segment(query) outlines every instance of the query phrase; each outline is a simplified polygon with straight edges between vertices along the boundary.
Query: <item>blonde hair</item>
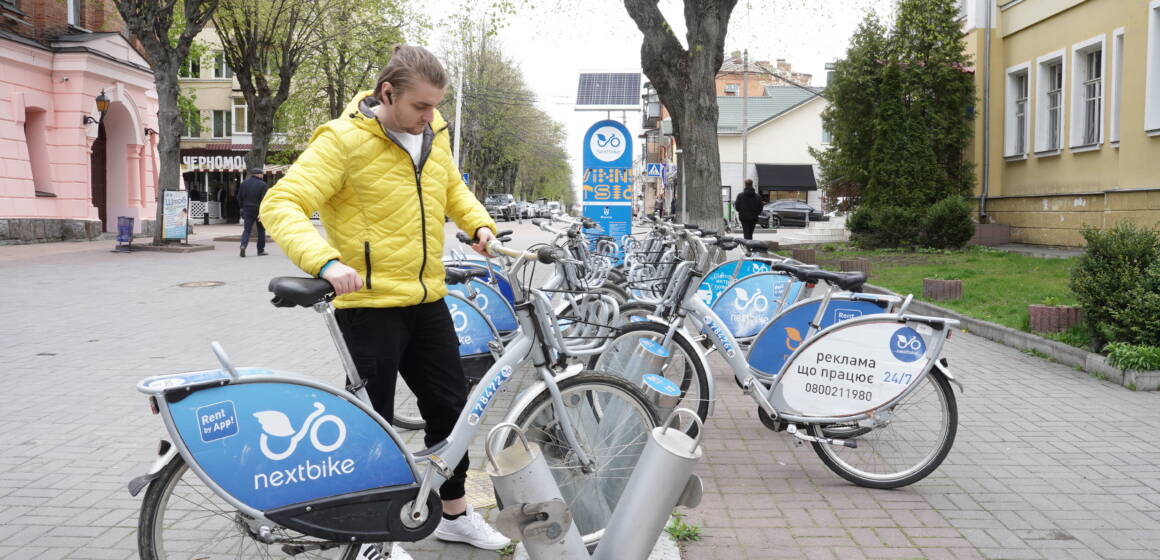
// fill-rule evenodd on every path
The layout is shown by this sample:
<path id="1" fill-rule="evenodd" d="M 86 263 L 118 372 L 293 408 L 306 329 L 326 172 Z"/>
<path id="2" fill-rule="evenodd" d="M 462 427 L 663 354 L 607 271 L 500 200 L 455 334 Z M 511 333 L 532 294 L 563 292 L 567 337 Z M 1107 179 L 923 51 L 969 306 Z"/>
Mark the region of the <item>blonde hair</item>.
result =
<path id="1" fill-rule="evenodd" d="M 448 75 L 439 60 L 428 50 L 420 46 L 403 45 L 395 45 L 390 61 L 381 71 L 376 82 L 374 93 L 377 99 L 381 94 L 383 83 L 390 82 L 395 92 L 401 92 L 412 86 L 417 80 L 422 79 L 441 89 L 445 88 L 448 83 Z"/>

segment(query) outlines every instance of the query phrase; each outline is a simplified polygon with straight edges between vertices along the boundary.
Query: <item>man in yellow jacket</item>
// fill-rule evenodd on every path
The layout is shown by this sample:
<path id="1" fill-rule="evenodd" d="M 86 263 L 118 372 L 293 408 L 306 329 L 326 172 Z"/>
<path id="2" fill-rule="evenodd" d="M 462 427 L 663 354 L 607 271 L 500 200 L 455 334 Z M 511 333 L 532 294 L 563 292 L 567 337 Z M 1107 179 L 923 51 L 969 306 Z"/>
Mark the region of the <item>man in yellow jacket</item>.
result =
<path id="1" fill-rule="evenodd" d="M 448 77 L 436 57 L 421 47 L 399 46 L 377 80 L 376 89 L 358 94 L 340 116 L 317 129 L 306 150 L 262 200 L 261 221 L 291 260 L 306 272 L 326 279 L 336 288 L 336 316 L 359 373 L 366 381 L 373 407 L 386 419 L 392 418 L 396 377 L 401 376 L 415 395 L 426 426 L 425 441 L 428 447 L 447 438 L 466 400 L 466 383 L 458 358 L 458 340 L 443 297 L 447 294 L 442 261 L 445 215 L 479 240 L 474 249 L 481 251 L 494 236 L 495 223 L 464 183 L 452 158 L 446 123 L 434 107 L 442 100 Z M 434 535 L 496 551 L 511 542 L 492 528 L 466 503 L 464 485 L 468 463 L 466 455 L 440 490 L 445 515 Z M 308 217 L 318 210 L 328 236 L 320 236 Z M 406 557 L 396 546 L 391 558 Z"/>

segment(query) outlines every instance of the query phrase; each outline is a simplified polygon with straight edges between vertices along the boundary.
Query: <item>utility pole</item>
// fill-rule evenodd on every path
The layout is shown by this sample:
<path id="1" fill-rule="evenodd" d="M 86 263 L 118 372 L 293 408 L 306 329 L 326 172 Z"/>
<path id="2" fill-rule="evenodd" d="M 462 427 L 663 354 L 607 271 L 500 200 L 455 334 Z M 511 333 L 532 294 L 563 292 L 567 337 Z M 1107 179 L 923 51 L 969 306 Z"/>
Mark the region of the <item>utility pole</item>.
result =
<path id="1" fill-rule="evenodd" d="M 461 60 L 457 73 L 455 115 L 454 134 L 454 151 L 453 156 L 456 167 L 462 173 L 460 154 L 461 154 L 461 132 L 462 116 L 463 98 L 464 94 L 463 89 L 463 76 L 464 70 L 463 63 Z"/>
<path id="2" fill-rule="evenodd" d="M 748 93 L 749 74 L 748 67 L 748 50 L 745 48 L 743 56 L 743 92 L 742 115 L 742 183 L 741 187 L 744 188 L 745 181 L 748 177 L 748 159 L 747 154 L 748 148 L 747 144 L 748 126 L 748 115 L 747 111 L 749 94 Z"/>

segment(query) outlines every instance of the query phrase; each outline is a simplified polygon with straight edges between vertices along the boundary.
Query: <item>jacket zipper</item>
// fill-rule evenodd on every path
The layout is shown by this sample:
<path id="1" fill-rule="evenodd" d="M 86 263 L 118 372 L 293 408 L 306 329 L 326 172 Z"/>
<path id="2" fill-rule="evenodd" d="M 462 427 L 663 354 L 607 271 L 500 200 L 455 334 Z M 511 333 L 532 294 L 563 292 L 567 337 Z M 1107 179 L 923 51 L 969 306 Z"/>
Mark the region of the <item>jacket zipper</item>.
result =
<path id="1" fill-rule="evenodd" d="M 423 251 L 423 256 L 419 273 L 418 280 L 423 290 L 423 295 L 420 303 L 426 303 L 428 290 L 423 280 L 423 276 L 428 258 L 428 250 L 426 233 L 425 205 L 423 200 L 421 182 L 421 170 L 429 156 L 429 151 L 424 149 L 427 145 L 425 133 L 423 142 L 421 146 L 421 158 L 418 166 L 414 162 L 414 158 L 410 154 L 389 132 L 379 121 L 380 126 L 387 137 L 410 157 L 415 174 L 417 195 L 420 206 L 421 228 L 421 235 Z M 446 130 L 446 126 L 433 134 L 432 145 L 434 141 L 434 135 Z M 367 252 L 369 259 L 369 244 Z"/>
<path id="2" fill-rule="evenodd" d="M 369 241 L 364 241 L 364 257 L 366 265 L 366 270 L 365 285 L 368 290 L 373 289 L 372 282 L 372 270 L 371 251 Z"/>

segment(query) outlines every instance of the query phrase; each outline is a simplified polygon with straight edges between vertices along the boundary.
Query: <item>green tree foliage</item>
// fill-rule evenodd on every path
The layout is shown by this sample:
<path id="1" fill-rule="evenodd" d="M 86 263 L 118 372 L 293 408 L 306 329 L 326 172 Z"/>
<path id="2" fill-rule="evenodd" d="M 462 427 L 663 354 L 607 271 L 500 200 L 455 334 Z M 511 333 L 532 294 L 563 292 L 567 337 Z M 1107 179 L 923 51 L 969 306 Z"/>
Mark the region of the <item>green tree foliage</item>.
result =
<path id="1" fill-rule="evenodd" d="M 838 62 L 826 95 L 832 104 L 823 114 L 823 125 L 834 139 L 826 151 L 813 151 L 820 164 L 823 187 L 828 198 L 844 210 L 863 205 L 868 208 L 862 217 L 849 225 L 852 232 L 864 239 L 874 238 L 880 244 L 892 239 L 903 245 L 955 239 L 966 229 L 959 219 L 952 223 L 956 231 L 946 235 L 913 227 L 914 238 L 889 232 L 867 237 L 869 231 L 856 229 L 892 221 L 896 213 L 882 209 L 893 205 L 907 210 L 903 213 L 929 225 L 952 224 L 927 215 L 928 210 L 941 200 L 970 194 L 974 178 L 963 154 L 972 132 L 967 108 L 974 104 L 973 78 L 957 18 L 957 4 L 952 0 L 900 0 L 896 19 L 888 35 L 873 15 L 866 18 L 851 41 L 846 60 Z"/>
<path id="2" fill-rule="evenodd" d="M 818 160 L 823 184 L 830 210 L 849 211 L 856 207 L 861 200 L 862 188 L 870 179 L 870 157 L 877 135 L 875 116 L 878 100 L 879 74 L 882 62 L 886 57 L 886 30 L 873 14 L 868 14 L 852 37 L 846 58 L 837 62 L 831 80 L 827 83 L 825 95 L 831 104 L 822 112 L 823 127 L 831 133 L 832 140 L 828 150 L 811 149 L 811 154 Z"/>
<path id="3" fill-rule="evenodd" d="M 1070 286 L 1085 313 L 1085 320 L 1092 329 L 1098 345 L 1108 342 L 1121 342 L 1156 345 L 1160 339 L 1160 234 L 1155 230 L 1140 228 L 1125 220 L 1109 230 L 1086 228 L 1081 232 L 1086 242 L 1085 250 L 1072 273 Z"/>
<path id="4" fill-rule="evenodd" d="M 331 9 L 322 13 L 317 24 L 317 32 L 326 39 L 319 42 L 315 51 L 305 58 L 295 74 L 292 93 L 278 113 L 285 118 L 289 145 L 303 145 L 315 128 L 327 121 L 338 117 L 356 93 L 373 88 L 380 70 L 388 63 L 394 45 L 416 40 L 429 26 L 426 19 L 414 10 L 406 0 L 365 0 L 336 2 Z"/>
<path id="5" fill-rule="evenodd" d="M 478 22 L 468 13 L 457 18 L 457 43 L 442 56 L 453 77 L 446 97 L 439 110 L 451 124 L 455 119 L 456 73 L 463 73 L 463 100 L 461 130 L 461 170 L 471 175 L 471 186 L 478 196 L 498 192 L 512 193 L 518 198 L 530 200 L 541 197 L 571 203 L 571 171 L 564 146 L 566 135 L 563 125 L 552 120 L 546 113 L 535 107 L 536 97 L 526 84 L 521 72 L 511 60 L 505 56 L 492 30 L 493 21 Z"/>

